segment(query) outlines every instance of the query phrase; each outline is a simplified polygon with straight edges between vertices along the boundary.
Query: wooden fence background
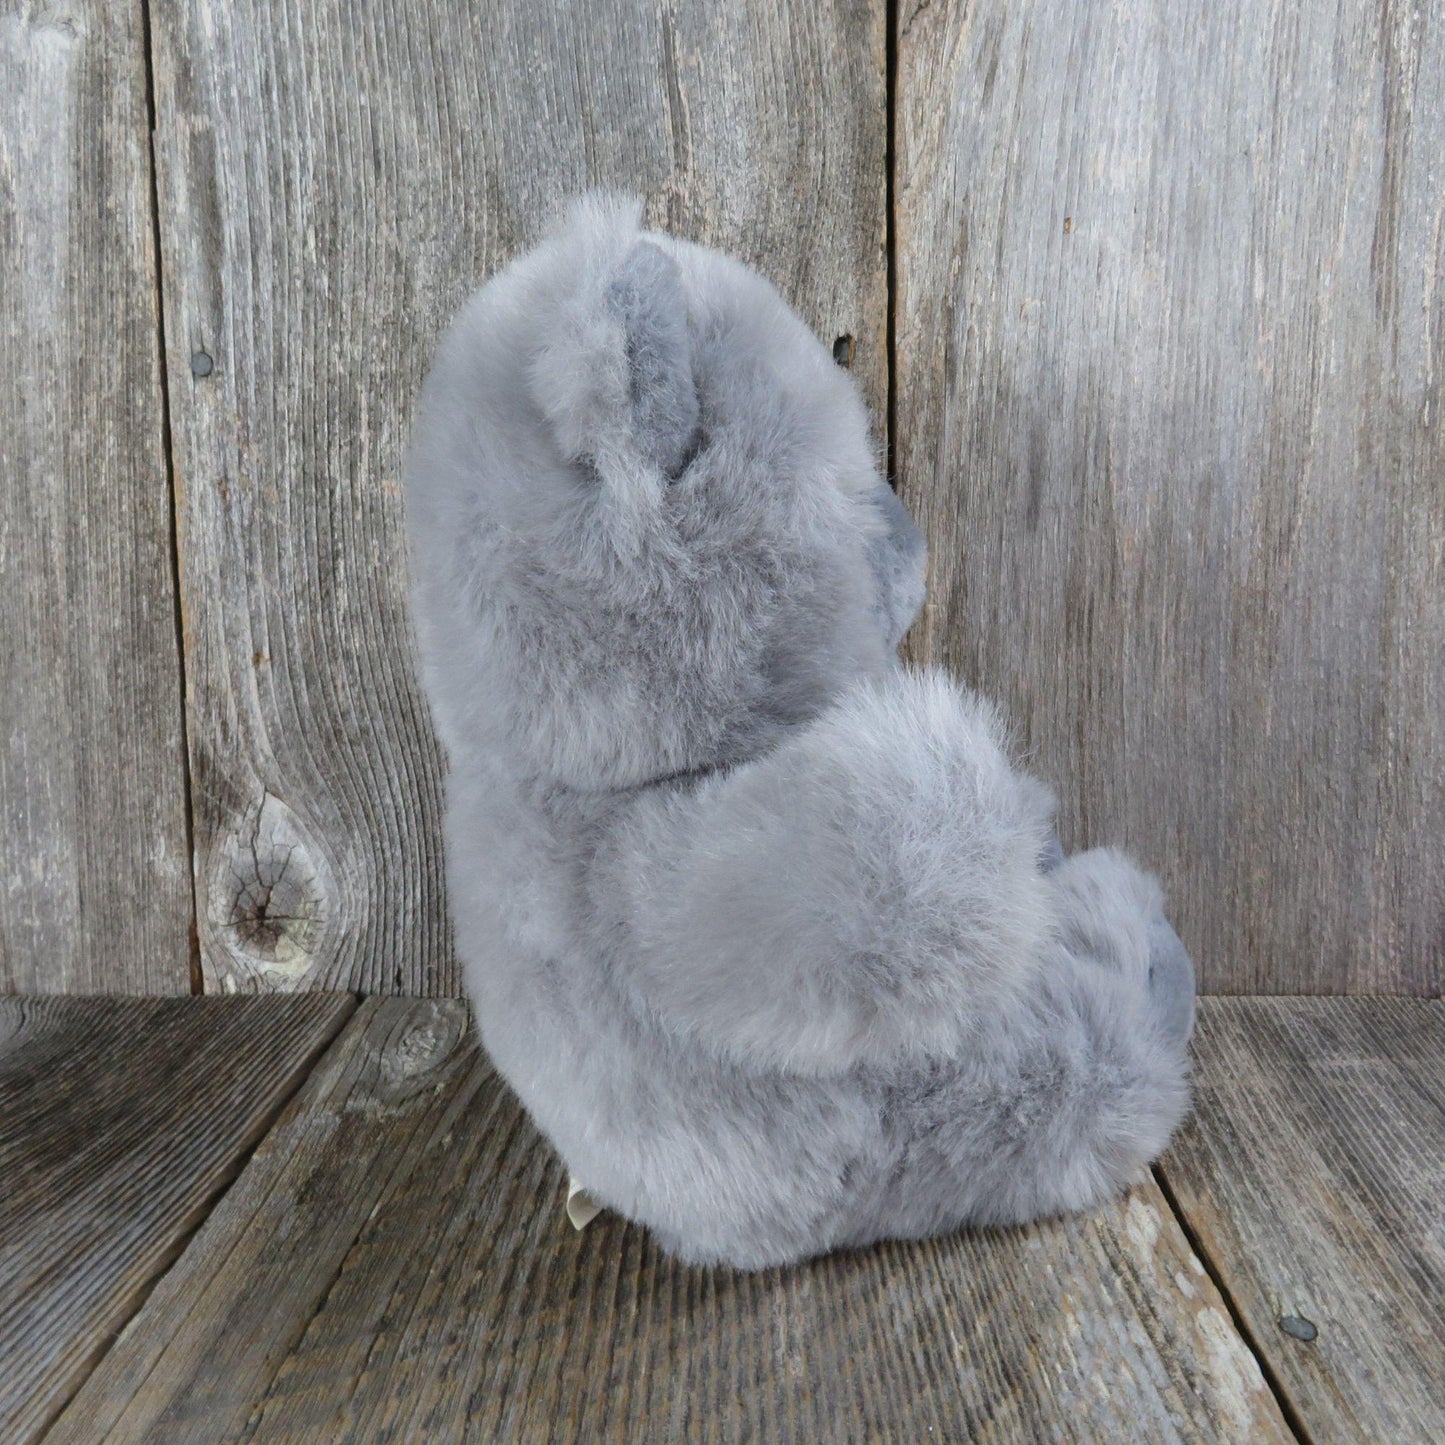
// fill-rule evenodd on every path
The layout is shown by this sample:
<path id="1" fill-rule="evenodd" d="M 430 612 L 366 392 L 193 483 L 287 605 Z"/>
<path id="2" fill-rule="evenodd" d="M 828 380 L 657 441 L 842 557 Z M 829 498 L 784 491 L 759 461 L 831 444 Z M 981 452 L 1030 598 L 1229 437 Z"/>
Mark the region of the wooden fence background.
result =
<path id="1" fill-rule="evenodd" d="M 1445 984 L 1445 25 L 1423 0 L 910 1 L 497 3 L 12 2 L 0 14 L 0 609 L 0 990 L 167 992 L 316 988 L 455 994 L 438 844 L 442 765 L 412 670 L 398 473 L 412 401 L 438 332 L 467 291 L 529 241 L 559 196 L 598 183 L 644 192 L 653 223 L 739 254 L 769 275 L 827 341 L 843 338 L 932 550 L 931 602 L 908 647 L 1003 700 L 1036 769 L 1061 792 L 1065 843 L 1124 842 L 1167 879 L 1178 924 L 1213 992 L 1443 992 Z"/>

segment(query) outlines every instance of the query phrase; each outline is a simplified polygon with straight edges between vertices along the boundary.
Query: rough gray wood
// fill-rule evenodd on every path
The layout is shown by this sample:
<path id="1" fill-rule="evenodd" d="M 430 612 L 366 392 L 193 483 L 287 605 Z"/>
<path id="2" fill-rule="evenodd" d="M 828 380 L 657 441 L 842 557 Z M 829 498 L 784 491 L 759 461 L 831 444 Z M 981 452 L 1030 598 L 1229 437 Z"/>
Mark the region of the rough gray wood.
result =
<path id="1" fill-rule="evenodd" d="M 1198 1043 L 1197 1118 L 1188 1126 L 1163 1164 L 1163 1177 L 1312 1440 L 1434 1443 L 1445 1438 L 1445 1205 L 1445 1005 L 1411 1000 L 1206 1000 Z"/>
<path id="2" fill-rule="evenodd" d="M 202 962 L 207 990 L 343 986 L 418 994 L 456 993 L 438 854 L 441 764 L 412 672 L 398 475 L 413 397 L 442 324 L 471 288 L 520 247 L 562 197 L 588 184 L 630 185 L 647 193 L 650 219 L 761 264 L 827 339 L 849 335 L 872 401 L 886 395 L 884 0 L 790 7 L 621 0 L 613 5 L 318 3 L 294 6 L 191 0 L 154 9 L 157 141 L 191 725 Z"/>
<path id="3" fill-rule="evenodd" d="M 931 604 L 911 646 L 1005 700 L 1039 769 L 1060 788 L 1066 842 L 1127 842 L 1167 878 L 1181 929 L 1213 992 L 1445 992 L 1445 441 L 1441 401 L 1445 370 L 1445 29 L 1415 0 L 1288 0 L 957 3 L 904 1 L 900 20 L 897 125 L 897 445 L 902 491 L 923 522 L 932 548 Z"/>
<path id="4" fill-rule="evenodd" d="M 61 1418 L 50 1441 L 163 1441 L 222 1440 L 241 1428 L 286 1354 L 334 1287 L 338 1270 L 378 1204 L 423 1167 L 422 1154 L 473 1096 L 457 1089 L 474 1060 L 463 1003 L 366 1000 L 178 1262 Z"/>
<path id="5" fill-rule="evenodd" d="M 664 1260 L 639 1231 L 606 1216 L 578 1235 L 565 1223 L 561 1168 L 478 1053 L 461 1003 L 367 1002 L 294 1104 L 62 1419 L 51 1441 L 325 1440 L 451 1440 L 1290 1439 L 1267 1387 L 1152 1180 L 1096 1217 L 1022 1230 L 865 1251 L 755 1276 L 679 1267 Z"/>
<path id="6" fill-rule="evenodd" d="M 353 1007 L 345 995 L 251 1000 L 0 998 L 0 1440 L 32 1440 L 58 1411 L 181 1245 Z"/>
<path id="7" fill-rule="evenodd" d="M 0 18 L 0 991 L 188 993 L 190 888 L 186 838 L 180 680 L 169 542 L 169 500 L 163 446 L 141 10 L 85 1 L 60 7 L 6 5 Z"/>

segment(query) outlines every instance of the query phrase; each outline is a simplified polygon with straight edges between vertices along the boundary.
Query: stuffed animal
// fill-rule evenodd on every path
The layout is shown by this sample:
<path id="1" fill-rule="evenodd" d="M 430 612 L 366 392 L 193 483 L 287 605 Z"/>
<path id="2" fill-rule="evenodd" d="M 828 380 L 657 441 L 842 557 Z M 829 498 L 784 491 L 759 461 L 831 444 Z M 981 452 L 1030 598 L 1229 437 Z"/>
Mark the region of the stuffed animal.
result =
<path id="1" fill-rule="evenodd" d="M 937 671 L 905 671 L 894 650 L 923 601 L 923 540 L 878 471 L 857 386 L 762 277 L 704 247 L 641 230 L 638 204 L 593 195 L 467 302 L 442 344 L 421 400 L 407 472 L 415 612 L 427 692 L 450 763 L 446 816 L 447 879 L 458 947 L 486 1050 L 573 1174 L 598 1202 L 640 1223 L 683 1260 L 759 1268 L 868 1242 L 1034 1218 L 1087 1207 L 1117 1192 L 1163 1149 L 1187 1105 L 1186 1044 L 1193 1023 L 1193 967 L 1162 911 L 1159 886 L 1113 849 L 1061 858 L 1047 789 L 1011 767 L 996 710 Z"/>

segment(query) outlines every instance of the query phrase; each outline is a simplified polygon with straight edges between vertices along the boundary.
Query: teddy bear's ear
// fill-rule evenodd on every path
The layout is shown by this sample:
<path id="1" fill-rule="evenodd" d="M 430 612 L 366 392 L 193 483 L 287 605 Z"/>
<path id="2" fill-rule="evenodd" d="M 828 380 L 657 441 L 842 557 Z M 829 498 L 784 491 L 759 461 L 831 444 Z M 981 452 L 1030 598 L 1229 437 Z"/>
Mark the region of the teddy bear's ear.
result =
<path id="1" fill-rule="evenodd" d="M 699 405 L 692 363 L 692 346 L 686 301 L 678 264 L 653 243 L 640 239 L 630 250 L 609 288 L 609 299 L 622 321 L 628 365 L 632 432 L 637 451 L 669 477 L 674 477 L 684 468 L 696 446 L 699 424 Z"/>
<path id="2" fill-rule="evenodd" d="M 566 457 L 593 466 L 604 481 L 618 485 L 639 469 L 671 478 L 681 470 L 696 445 L 699 414 L 686 295 L 677 261 L 639 231 L 640 208 L 635 201 L 593 195 L 575 202 L 547 248 L 549 264 L 538 281 L 547 295 L 533 298 L 540 334 L 529 377 L 532 392 Z"/>

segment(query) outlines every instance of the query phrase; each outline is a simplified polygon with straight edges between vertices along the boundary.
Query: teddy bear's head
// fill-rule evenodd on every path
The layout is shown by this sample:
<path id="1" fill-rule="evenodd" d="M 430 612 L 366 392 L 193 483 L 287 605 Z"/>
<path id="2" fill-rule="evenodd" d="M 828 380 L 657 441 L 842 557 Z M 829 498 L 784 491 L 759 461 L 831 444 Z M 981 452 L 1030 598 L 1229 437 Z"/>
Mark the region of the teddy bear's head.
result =
<path id="1" fill-rule="evenodd" d="M 883 671 L 923 598 L 923 541 L 879 475 L 857 386 L 766 281 L 744 266 L 707 249 L 640 230 L 637 203 L 588 196 L 541 244 L 483 286 L 452 326 L 424 392 L 410 458 L 408 513 L 418 556 L 429 560 L 414 584 L 439 726 L 449 749 L 505 742 L 526 771 L 580 788 L 615 788 L 739 761 L 769 748 L 783 731 L 814 716 L 852 680 Z"/>

